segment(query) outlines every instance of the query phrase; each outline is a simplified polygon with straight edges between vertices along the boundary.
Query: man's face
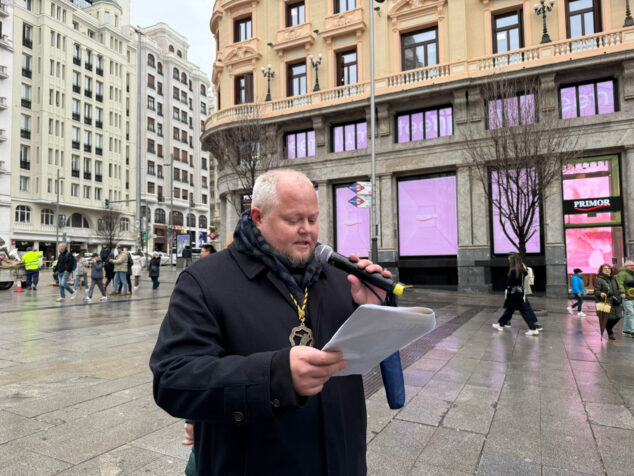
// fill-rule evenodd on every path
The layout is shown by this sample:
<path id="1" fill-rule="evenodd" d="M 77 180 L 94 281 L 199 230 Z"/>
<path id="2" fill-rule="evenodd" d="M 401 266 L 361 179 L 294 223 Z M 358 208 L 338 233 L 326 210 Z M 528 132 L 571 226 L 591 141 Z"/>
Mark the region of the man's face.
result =
<path id="1" fill-rule="evenodd" d="M 296 265 L 304 265 L 310 258 L 315 248 L 318 235 L 318 200 L 314 189 L 309 183 L 298 183 L 282 176 L 278 181 L 277 188 L 278 202 L 276 206 L 264 214 L 256 206 L 252 211 L 252 217 L 255 225 L 266 240 L 276 251 Z"/>
<path id="2" fill-rule="evenodd" d="M 59 244 L 61 245 L 58 245 L 58 249 L 59 253 L 63 253 L 66 249 L 66 248 L 63 244 Z"/>
<path id="3" fill-rule="evenodd" d="M 634 272 L 634 262 L 629 261 L 625 263 L 626 270 L 627 269 L 632 272 Z"/>
<path id="4" fill-rule="evenodd" d="M 202 248 L 201 251 L 201 257 L 204 258 L 210 255 L 210 253 L 206 248 Z"/>

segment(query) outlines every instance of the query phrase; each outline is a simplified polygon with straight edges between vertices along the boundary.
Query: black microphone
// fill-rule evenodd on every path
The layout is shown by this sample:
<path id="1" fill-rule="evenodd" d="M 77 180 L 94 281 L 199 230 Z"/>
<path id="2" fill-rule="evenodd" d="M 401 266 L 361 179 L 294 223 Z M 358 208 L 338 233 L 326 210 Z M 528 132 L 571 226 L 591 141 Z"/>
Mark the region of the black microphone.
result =
<path id="1" fill-rule="evenodd" d="M 324 264 L 329 264 L 339 269 L 381 289 L 399 296 L 403 294 L 405 285 L 395 282 L 392 279 L 384 277 L 381 273 L 370 273 L 365 270 L 358 267 L 357 263 L 353 262 L 348 258 L 336 252 L 328 245 L 320 244 L 315 248 L 315 255 L 318 261 Z"/>

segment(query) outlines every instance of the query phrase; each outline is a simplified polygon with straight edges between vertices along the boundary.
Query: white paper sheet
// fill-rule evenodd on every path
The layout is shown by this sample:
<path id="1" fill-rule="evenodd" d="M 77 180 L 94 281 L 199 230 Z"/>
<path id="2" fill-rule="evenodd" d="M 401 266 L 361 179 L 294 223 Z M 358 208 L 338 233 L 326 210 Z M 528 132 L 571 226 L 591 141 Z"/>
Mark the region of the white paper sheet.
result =
<path id="1" fill-rule="evenodd" d="M 434 311 L 428 308 L 416 307 L 411 308 L 401 307 L 391 307 L 375 305 L 363 305 L 358 308 L 337 331 L 322 350 L 327 351 L 342 351 L 348 367 L 334 375 L 341 376 L 367 373 L 390 355 L 430 332 L 436 327 L 436 323 Z"/>

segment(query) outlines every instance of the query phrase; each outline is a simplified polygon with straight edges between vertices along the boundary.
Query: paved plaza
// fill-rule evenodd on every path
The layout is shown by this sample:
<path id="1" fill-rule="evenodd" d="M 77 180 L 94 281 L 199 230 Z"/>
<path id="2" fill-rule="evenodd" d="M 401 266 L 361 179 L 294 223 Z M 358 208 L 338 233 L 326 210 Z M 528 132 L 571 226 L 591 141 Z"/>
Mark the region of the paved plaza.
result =
<path id="1" fill-rule="evenodd" d="M 567 315 L 564 300 L 533 299 L 533 306 L 542 310 L 539 319 L 544 328 L 539 337 L 524 336 L 525 325 L 516 313 L 512 328 L 499 333 L 490 326 L 501 311 L 501 295 L 475 296 L 440 290 L 410 289 L 401 305 L 426 305 L 437 312 L 438 329 L 402 352 L 408 402 L 402 410 L 389 410 L 377 371 L 364 377 L 368 402 L 368 470 L 373 475 L 632 475 L 634 463 L 634 339 L 621 335 L 621 323 L 616 327 L 617 341 L 601 340 L 591 301 L 586 301 L 588 317 L 583 320 Z M 39 291 L 0 291 L 0 475 L 181 475 L 191 449 L 180 444 L 184 434 L 182 421 L 171 417 L 154 405 L 148 361 L 178 273 L 163 267 L 162 286 L 153 292 L 147 279 L 130 299 L 117 297 L 101 304 L 96 294 L 91 305 L 83 304 L 83 291 L 74 302 L 55 303 L 58 292 L 49 273 L 42 273 Z"/>

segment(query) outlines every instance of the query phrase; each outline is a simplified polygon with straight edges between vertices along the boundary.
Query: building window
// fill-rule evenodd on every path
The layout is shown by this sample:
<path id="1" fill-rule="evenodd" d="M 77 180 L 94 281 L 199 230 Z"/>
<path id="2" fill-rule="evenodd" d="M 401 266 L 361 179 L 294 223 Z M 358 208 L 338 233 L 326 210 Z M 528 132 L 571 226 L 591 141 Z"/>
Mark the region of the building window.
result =
<path id="1" fill-rule="evenodd" d="M 248 16 L 235 21 L 234 24 L 234 42 L 239 42 L 248 40 L 252 38 L 252 23 L 251 16 Z"/>
<path id="2" fill-rule="evenodd" d="M 148 54 L 147 62 L 148 66 L 153 67 L 154 69 L 155 65 L 155 59 L 153 55 L 152 54 Z"/>
<path id="3" fill-rule="evenodd" d="M 150 194 L 154 194 L 155 190 L 155 184 L 152 182 L 147 182 L 147 192 Z"/>
<path id="4" fill-rule="evenodd" d="M 523 37 L 522 10 L 516 10 L 493 16 L 493 49 L 494 53 L 502 53 L 523 48 Z"/>
<path id="5" fill-rule="evenodd" d="M 202 194 L 201 197 L 202 201 L 202 204 L 207 204 L 207 196 L 206 194 Z"/>
<path id="6" fill-rule="evenodd" d="M 611 113 L 618 110 L 618 104 L 616 96 L 615 80 L 600 81 L 569 86 L 562 86 L 560 89 L 560 96 L 561 118 L 564 119 Z"/>
<path id="7" fill-rule="evenodd" d="M 337 71 L 337 86 L 354 84 L 358 82 L 357 57 L 357 51 L 355 49 L 337 53 L 336 57 Z"/>
<path id="8" fill-rule="evenodd" d="M 32 26 L 25 23 L 23 23 L 23 46 L 30 48 L 32 48 L 33 44 L 33 28 Z"/>
<path id="9" fill-rule="evenodd" d="M 307 90 L 307 73 L 306 62 L 294 64 L 287 66 L 287 96 L 294 96 L 306 94 Z"/>
<path id="10" fill-rule="evenodd" d="M 437 28 L 434 28 L 416 32 L 401 35 L 402 68 L 404 71 L 438 64 L 438 43 Z"/>
<path id="11" fill-rule="evenodd" d="M 452 108 L 449 106 L 402 114 L 396 116 L 396 125 L 398 132 L 396 140 L 400 143 L 432 139 L 440 137 L 451 136 L 453 133 Z"/>
<path id="12" fill-rule="evenodd" d="M 30 180 L 29 177 L 24 176 L 20 176 L 19 179 L 19 191 L 24 192 L 28 192 L 29 190 L 29 184 Z"/>
<path id="13" fill-rule="evenodd" d="M 25 145 L 20 144 L 20 167 L 21 169 L 30 170 L 30 147 Z"/>
<path id="14" fill-rule="evenodd" d="M 359 122 L 332 126 L 331 141 L 332 139 L 332 152 L 338 152 L 347 151 L 367 148 L 367 121 L 361 121 Z"/>
<path id="15" fill-rule="evenodd" d="M 236 105 L 248 103 L 253 103 L 253 73 L 250 73 L 239 76 L 235 76 L 235 103 Z"/>
<path id="16" fill-rule="evenodd" d="M 593 34 L 601 31 L 600 0 L 568 0 L 566 3 L 567 28 L 568 38 L 574 38 Z"/>
<path id="17" fill-rule="evenodd" d="M 32 56 L 24 53 L 22 55 L 22 76 L 29 78 L 33 77 L 32 76 Z"/>
<path id="18" fill-rule="evenodd" d="M 286 6 L 286 27 L 290 27 L 300 25 L 305 23 L 305 6 L 303 0 L 302 2 L 290 4 Z"/>
<path id="19" fill-rule="evenodd" d="M 90 190 L 91 192 L 91 187 L 87 186 L 84 186 L 83 191 L 84 191 L 83 196 L 84 199 L 90 199 L 90 194 L 91 196 Z"/>
<path id="20" fill-rule="evenodd" d="M 120 231 L 123 232 L 127 232 L 129 231 L 130 223 L 129 219 L 127 218 L 121 218 L 120 221 Z"/>
<path id="21" fill-rule="evenodd" d="M 346 12 L 352 10 L 356 7 L 356 0 L 334 0 L 334 13 L 341 13 Z"/>
<path id="22" fill-rule="evenodd" d="M 23 205 L 16 206 L 15 215 L 15 222 L 20 223 L 31 223 L 31 208 Z"/>
<path id="23" fill-rule="evenodd" d="M 44 225 L 54 225 L 54 211 L 50 209 L 42 209 L 41 214 L 41 224 Z"/>
<path id="24" fill-rule="evenodd" d="M 155 210 L 155 213 L 154 222 L 158 224 L 165 224 L 165 219 L 166 215 L 164 210 L 159 208 Z M 159 195 L 161 195 L 161 190 L 159 190 Z"/>
<path id="25" fill-rule="evenodd" d="M 199 228 L 204 229 L 208 228 L 207 227 L 207 217 L 203 215 L 199 216 Z"/>
<path id="26" fill-rule="evenodd" d="M 154 111 L 155 109 L 155 102 L 153 97 L 152 96 L 148 96 L 147 101 L 147 105 L 148 109 Z"/>
<path id="27" fill-rule="evenodd" d="M 78 198 L 79 196 L 79 184 L 77 184 L 73 183 L 72 185 L 71 183 L 71 196 L 74 197 Z"/>
<path id="28" fill-rule="evenodd" d="M 285 138 L 286 152 L 286 157 L 289 159 L 301 158 L 306 157 L 311 157 L 315 156 L 315 130 L 309 130 L 307 131 L 293 132 L 286 134 Z"/>
<path id="29" fill-rule="evenodd" d="M 519 94 L 516 96 L 504 99 L 490 100 L 488 103 L 487 114 L 488 112 L 488 129 L 493 130 L 503 127 L 515 127 L 521 125 L 533 124 L 535 121 L 535 99 L 533 94 Z"/>

